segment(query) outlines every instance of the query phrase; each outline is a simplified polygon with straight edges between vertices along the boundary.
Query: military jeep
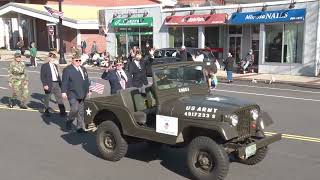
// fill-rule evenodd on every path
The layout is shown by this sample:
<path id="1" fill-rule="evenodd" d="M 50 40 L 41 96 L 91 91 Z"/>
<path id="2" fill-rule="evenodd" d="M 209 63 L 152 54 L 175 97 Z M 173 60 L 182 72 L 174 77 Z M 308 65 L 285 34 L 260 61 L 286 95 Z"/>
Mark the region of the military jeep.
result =
<path id="1" fill-rule="evenodd" d="M 245 101 L 208 92 L 208 86 L 203 71 L 203 63 L 185 62 L 155 65 L 152 68 L 153 76 L 153 85 L 142 88 L 131 88 L 122 90 L 117 94 L 110 96 L 89 99 L 85 101 L 85 122 L 87 130 L 92 130 L 96 132 L 96 144 L 103 158 L 110 161 L 117 161 L 126 155 L 128 144 L 138 140 L 147 142 L 151 144 L 164 144 L 177 147 L 187 147 L 187 165 L 195 179 L 203 180 L 224 179 L 228 173 L 230 155 L 236 158 L 239 162 L 250 165 L 254 165 L 264 159 L 268 150 L 268 145 L 281 139 L 281 134 L 270 136 L 264 136 L 264 129 L 272 123 L 270 116 L 261 110 L 259 106 Z"/>

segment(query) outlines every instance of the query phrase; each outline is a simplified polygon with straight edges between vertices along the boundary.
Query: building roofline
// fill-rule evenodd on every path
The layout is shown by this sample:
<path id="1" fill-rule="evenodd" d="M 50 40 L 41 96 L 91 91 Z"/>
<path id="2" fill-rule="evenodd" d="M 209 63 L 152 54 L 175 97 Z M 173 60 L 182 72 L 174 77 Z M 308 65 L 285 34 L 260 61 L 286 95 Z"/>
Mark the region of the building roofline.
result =
<path id="1" fill-rule="evenodd" d="M 11 2 L 0 7 L 0 16 L 12 11 L 18 13 L 23 14 L 39 19 L 54 23 L 58 23 L 59 21 L 58 16 L 54 15 L 53 17 L 44 11 L 42 11 L 24 6 L 16 3 Z M 64 17 L 62 23 L 63 25 L 76 29 L 98 29 L 98 20 L 75 20 L 70 18 Z"/>
<path id="2" fill-rule="evenodd" d="M 209 10 L 216 9 L 214 10 L 229 9 L 236 9 L 240 7 L 242 8 L 246 8 L 261 7 L 267 5 L 267 6 L 271 6 L 284 5 L 292 3 L 292 0 L 287 0 L 283 1 L 277 1 L 269 2 L 257 3 L 239 4 L 234 4 L 226 5 L 220 6 L 222 5 L 217 6 L 213 6 L 195 7 L 178 8 L 162 9 L 162 12 L 179 12 L 183 11 L 202 10 Z M 320 0 L 296 0 L 293 2 L 297 3 L 314 2 Z"/>

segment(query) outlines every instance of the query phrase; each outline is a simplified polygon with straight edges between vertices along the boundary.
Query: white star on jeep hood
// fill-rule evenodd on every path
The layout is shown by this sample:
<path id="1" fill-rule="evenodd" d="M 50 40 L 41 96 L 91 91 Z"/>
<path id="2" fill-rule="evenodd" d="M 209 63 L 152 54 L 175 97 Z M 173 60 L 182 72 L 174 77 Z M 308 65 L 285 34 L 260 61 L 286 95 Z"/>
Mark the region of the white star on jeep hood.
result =
<path id="1" fill-rule="evenodd" d="M 91 112 L 92 112 L 90 108 L 88 106 L 88 109 L 86 111 L 87 115 L 90 116 L 91 116 Z"/>

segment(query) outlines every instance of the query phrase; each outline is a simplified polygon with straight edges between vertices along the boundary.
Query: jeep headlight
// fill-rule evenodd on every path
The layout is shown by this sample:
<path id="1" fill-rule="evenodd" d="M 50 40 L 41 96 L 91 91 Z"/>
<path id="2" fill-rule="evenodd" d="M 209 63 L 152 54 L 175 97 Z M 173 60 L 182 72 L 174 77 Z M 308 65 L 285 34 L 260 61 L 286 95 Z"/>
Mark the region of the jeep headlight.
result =
<path id="1" fill-rule="evenodd" d="M 229 120 L 229 123 L 233 126 L 237 126 L 239 121 L 239 117 L 237 115 L 233 114 L 232 115 L 228 115 L 224 116 Z"/>
<path id="2" fill-rule="evenodd" d="M 259 116 L 259 112 L 258 109 L 254 109 L 250 110 L 250 113 L 254 121 L 255 120 L 256 121 L 257 120 Z"/>

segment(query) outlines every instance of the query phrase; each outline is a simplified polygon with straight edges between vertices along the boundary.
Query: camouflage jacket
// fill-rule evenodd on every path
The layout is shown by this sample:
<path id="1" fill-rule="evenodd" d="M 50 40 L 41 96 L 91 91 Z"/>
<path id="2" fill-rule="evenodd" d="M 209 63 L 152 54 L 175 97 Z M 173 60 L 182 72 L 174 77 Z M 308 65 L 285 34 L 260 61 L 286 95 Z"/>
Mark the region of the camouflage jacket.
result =
<path id="1" fill-rule="evenodd" d="M 17 80 L 28 80 L 28 79 L 25 69 L 25 64 L 22 62 L 12 61 L 14 62 L 11 62 L 8 69 L 9 79 L 9 83 L 12 83 L 12 81 Z"/>

